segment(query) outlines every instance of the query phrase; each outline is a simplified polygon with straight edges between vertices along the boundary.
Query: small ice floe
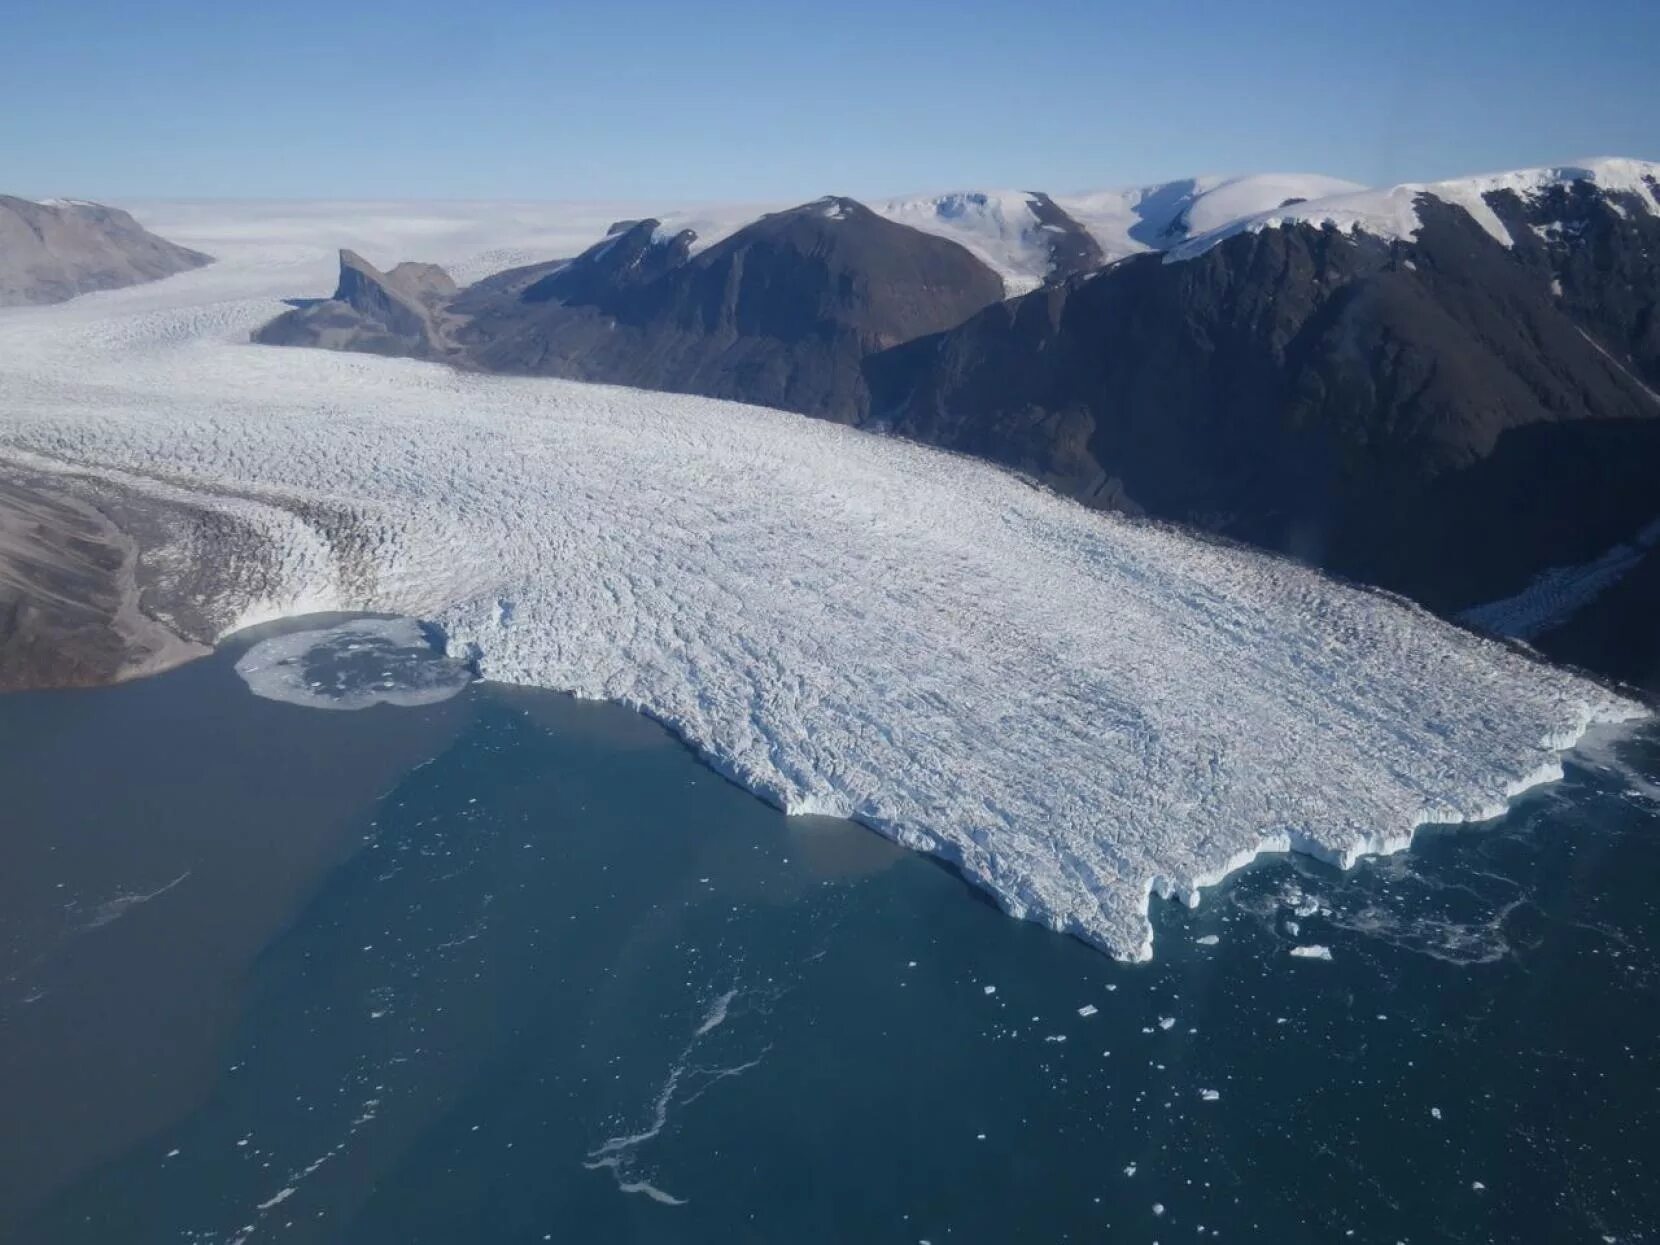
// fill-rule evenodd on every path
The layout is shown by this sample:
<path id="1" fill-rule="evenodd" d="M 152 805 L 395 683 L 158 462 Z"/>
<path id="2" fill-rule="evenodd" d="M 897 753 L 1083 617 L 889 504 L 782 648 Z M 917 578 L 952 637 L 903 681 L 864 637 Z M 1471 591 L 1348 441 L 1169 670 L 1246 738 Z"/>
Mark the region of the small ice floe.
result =
<path id="1" fill-rule="evenodd" d="M 296 1190 L 295 1186 L 288 1186 L 279 1191 L 270 1198 L 262 1202 L 256 1204 L 256 1208 L 263 1212 L 271 1209 L 295 1194 Z"/>
<path id="2" fill-rule="evenodd" d="M 1169 1031 L 1176 1023 L 1175 1017 L 1160 1017 L 1158 1023 L 1158 1027 L 1162 1030 Z"/>
<path id="3" fill-rule="evenodd" d="M 1284 921 L 1284 927 L 1287 934 L 1292 937 L 1297 937 L 1300 933 L 1300 926 L 1298 922 L 1291 920 Z"/>
<path id="4" fill-rule="evenodd" d="M 1152 1207 L 1152 1213 L 1156 1216 L 1162 1216 L 1165 1212 L 1165 1206 L 1161 1203 L 1154 1203 Z"/>
<path id="5" fill-rule="evenodd" d="M 170 1150 L 165 1157 L 172 1158 L 179 1156 L 181 1153 L 181 1149 L 175 1148 Z"/>
<path id="6" fill-rule="evenodd" d="M 1197 945 L 1209 947 L 1218 945 L 1220 940 L 1218 935 L 1214 934 L 1206 934 L 1195 939 Z"/>
<path id="7" fill-rule="evenodd" d="M 1471 1183 L 1471 1191 L 1480 1192 L 1484 1191 L 1486 1187 L 1484 1183 L 1478 1180 L 1476 1180 Z"/>
<path id="8" fill-rule="evenodd" d="M 1064 1043 L 1067 1039 L 1066 1035 L 1062 1034 L 1058 1035 L 1047 1035 L 1044 1039 L 1045 1042 L 1056 1043 Z"/>
<path id="9" fill-rule="evenodd" d="M 1099 1010 L 1093 1005 L 1087 1004 L 1077 1009 L 1077 1013 L 1080 1017 L 1087 1018 L 1096 1015 Z"/>
<path id="10" fill-rule="evenodd" d="M 1137 1164 L 1132 1162 L 1124 1166 L 1123 1173 L 1126 1177 L 1133 1177 L 1137 1171 Z"/>
<path id="11" fill-rule="evenodd" d="M 1438 1107 L 1432 1107 L 1431 1112 L 1432 1118 L 1436 1120 L 1442 1120 L 1442 1110 Z"/>
<path id="12" fill-rule="evenodd" d="M 1314 944 L 1308 944 L 1291 948 L 1289 953 L 1292 957 L 1329 961 L 1333 958 L 1330 949 L 1324 945 Z"/>
<path id="13" fill-rule="evenodd" d="M 983 993 L 988 996 L 992 995 L 996 993 L 996 985 L 986 985 L 983 989 Z"/>
<path id="14" fill-rule="evenodd" d="M 1219 1100 L 1220 1096 L 1219 1091 L 1212 1089 L 1200 1089 L 1200 1095 L 1201 1099 L 1208 1102 Z"/>
<path id="15" fill-rule="evenodd" d="M 1105 987 L 1106 991 L 1113 992 L 1117 990 L 1117 986 L 1114 982 L 1113 984 L 1107 984 Z"/>
<path id="16" fill-rule="evenodd" d="M 410 618 L 358 619 L 330 628 L 292 632 L 254 644 L 236 663 L 235 670 L 254 695 L 317 709 L 356 710 L 384 703 L 407 708 L 435 703 L 459 694 L 474 678 L 466 664 L 448 657 L 422 625 Z"/>

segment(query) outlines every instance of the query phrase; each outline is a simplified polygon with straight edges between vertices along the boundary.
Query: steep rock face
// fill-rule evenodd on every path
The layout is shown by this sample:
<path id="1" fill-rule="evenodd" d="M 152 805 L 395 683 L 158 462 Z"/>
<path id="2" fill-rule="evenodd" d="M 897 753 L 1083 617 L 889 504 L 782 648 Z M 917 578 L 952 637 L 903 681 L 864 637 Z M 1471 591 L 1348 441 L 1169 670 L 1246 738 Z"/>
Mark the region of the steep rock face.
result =
<path id="1" fill-rule="evenodd" d="M 0 194 L 0 306 L 62 302 L 81 293 L 120 288 L 177 274 L 212 262 L 212 257 L 174 244 L 146 231 L 127 212 L 97 204 L 66 201 L 39 203 Z"/>
<path id="2" fill-rule="evenodd" d="M 446 359 L 454 353 L 448 341 L 443 305 L 457 294 L 457 287 L 445 271 L 435 265 L 405 262 L 384 273 L 351 250 L 341 250 L 338 286 L 331 298 L 300 305 L 260 328 L 253 337 L 259 343 L 278 345 L 311 345 L 399 356 Z"/>
<path id="3" fill-rule="evenodd" d="M 1105 262 L 1105 256 L 1099 243 L 1092 234 L 1045 193 L 1034 192 L 1029 200 L 1032 213 L 1046 236 L 1050 266 L 1046 283 L 1056 283 L 1078 274 L 1093 271 Z"/>
<path id="4" fill-rule="evenodd" d="M 667 235 L 656 220 L 618 223 L 607 238 L 577 258 L 498 274 L 456 294 L 448 282 L 414 281 L 410 264 L 383 274 L 350 252 L 342 252 L 340 284 L 332 299 L 296 308 L 259 330 L 254 339 L 269 344 L 308 345 L 440 359 L 486 371 L 551 376 L 731 398 L 845 420 L 858 419 L 867 409 L 861 365 L 865 356 L 919 336 L 952 327 L 1003 294 L 999 277 L 958 244 L 890 222 L 849 199 L 832 198 L 764 217 L 696 256 L 689 231 Z"/>
<path id="5" fill-rule="evenodd" d="M 688 261 L 696 235 L 688 229 L 663 237 L 658 219 L 613 223 L 605 240 L 523 290 L 522 301 L 528 303 L 556 302 L 615 309 L 618 297 L 626 291 L 642 288 Z"/>
<path id="6" fill-rule="evenodd" d="M 830 198 L 762 218 L 694 258 L 687 233 L 662 238 L 655 220 L 628 226 L 573 262 L 527 288 L 517 302 L 481 308 L 459 335 L 471 361 L 488 370 L 550 375 L 731 398 L 840 419 L 856 419 L 867 409 L 860 363 L 870 353 L 956 324 L 1002 295 L 996 275 L 957 244 L 892 223 L 849 199 Z"/>
<path id="7" fill-rule="evenodd" d="M 1660 217 L 1634 193 L 1600 189 L 1582 180 L 1549 187 L 1528 200 L 1508 190 L 1490 196 L 1489 203 L 1511 236 L 1517 259 L 1553 280 L 1552 295 L 1559 307 L 1625 364 L 1651 389 L 1660 390 Z M 1649 197 L 1660 200 L 1660 179 L 1648 177 Z"/>
<path id="8" fill-rule="evenodd" d="M 875 421 L 908 436 L 1006 462 L 1088 502 L 1143 510 L 1282 551 L 1451 609 L 1512 591 L 1545 565 L 1583 560 L 1631 534 L 1660 504 L 1652 479 L 1660 458 L 1660 408 L 1618 352 L 1643 345 L 1654 286 L 1623 304 L 1584 296 L 1597 313 L 1582 323 L 1550 284 L 1580 262 L 1557 254 L 1552 267 L 1523 249 L 1506 250 L 1464 211 L 1425 196 L 1417 204 L 1422 227 L 1413 241 L 1393 242 L 1299 224 L 1239 234 L 1183 263 L 1134 256 L 1096 275 L 989 309 L 947 334 L 909 344 L 869 361 Z M 1598 221 L 1634 270 L 1642 267 L 1648 217 Z M 1612 348 L 1590 333 L 1610 325 L 1630 326 Z"/>

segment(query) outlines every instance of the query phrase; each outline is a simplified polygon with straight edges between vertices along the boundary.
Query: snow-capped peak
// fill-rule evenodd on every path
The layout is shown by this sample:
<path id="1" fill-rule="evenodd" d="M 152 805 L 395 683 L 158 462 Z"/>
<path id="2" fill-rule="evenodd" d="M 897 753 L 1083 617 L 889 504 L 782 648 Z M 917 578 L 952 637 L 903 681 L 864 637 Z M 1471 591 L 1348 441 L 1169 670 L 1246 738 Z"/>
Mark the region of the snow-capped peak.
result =
<path id="1" fill-rule="evenodd" d="M 1344 232 L 1362 232 L 1387 240 L 1411 240 L 1422 226 L 1415 204 L 1425 194 L 1464 209 L 1490 236 L 1508 248 L 1514 241 L 1486 199 L 1489 194 L 1509 191 L 1527 201 L 1554 187 L 1584 180 L 1605 191 L 1631 195 L 1649 212 L 1660 215 L 1660 164 L 1614 157 L 1424 183 L 1404 183 L 1396 186 L 1339 193 L 1275 207 L 1215 224 L 1207 231 L 1194 230 L 1189 240 L 1168 251 L 1167 260 L 1177 261 L 1195 257 L 1233 235 L 1296 223 L 1333 227 Z"/>
<path id="2" fill-rule="evenodd" d="M 1109 262 L 1133 253 L 1164 249 L 1189 237 L 1284 204 L 1287 200 L 1317 198 L 1364 189 L 1357 183 L 1316 174 L 1268 174 L 1205 176 L 1146 186 L 1058 196 L 1019 190 L 968 191 L 895 199 L 872 206 L 889 220 L 955 240 L 1000 274 L 1010 296 L 1032 290 L 1057 274 L 1057 241 L 1069 231 L 1091 239 L 1099 250 L 1094 263 Z"/>

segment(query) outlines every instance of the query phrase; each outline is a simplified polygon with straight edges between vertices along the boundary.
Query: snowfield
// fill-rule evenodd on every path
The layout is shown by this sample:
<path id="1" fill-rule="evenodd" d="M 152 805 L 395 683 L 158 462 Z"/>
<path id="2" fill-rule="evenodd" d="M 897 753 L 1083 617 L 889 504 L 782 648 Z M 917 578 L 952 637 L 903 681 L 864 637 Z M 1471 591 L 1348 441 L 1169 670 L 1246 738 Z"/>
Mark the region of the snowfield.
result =
<path id="1" fill-rule="evenodd" d="M 1243 176 L 1206 176 L 1147 186 L 1052 197 L 1052 201 L 1094 237 L 1108 263 L 1132 254 L 1168 247 L 1188 238 L 1273 209 L 1294 198 L 1314 199 L 1362 191 L 1360 184 L 1315 174 L 1259 174 Z M 1033 291 L 1052 275 L 1049 233 L 1033 209 L 1031 193 L 1004 189 L 901 198 L 870 205 L 889 220 L 957 242 L 999 274 L 1009 297 Z"/>
<path id="2" fill-rule="evenodd" d="M 1560 774 L 1559 756 L 1592 722 L 1631 719 L 1641 711 L 1589 681 L 1534 662 L 1382 596 L 1351 590 L 1284 563 L 1078 508 L 986 465 L 783 413 L 716 401 L 548 381 L 478 377 L 410 361 L 247 345 L 248 332 L 283 307 L 277 298 L 329 289 L 342 240 L 384 260 L 420 257 L 471 271 L 527 237 L 453 219 L 422 229 L 422 209 L 373 213 L 216 205 L 139 218 L 176 241 L 220 255 L 220 264 L 153 285 L 0 314 L 0 454 L 224 508 L 263 534 L 269 589 L 214 603 L 226 625 L 322 609 L 378 610 L 432 620 L 491 677 L 635 705 L 668 724 L 720 770 L 786 810 L 850 816 L 909 846 L 950 860 L 1012 913 L 1075 934 L 1127 960 L 1151 955 L 1150 894 L 1187 898 L 1265 850 L 1301 849 L 1340 863 L 1405 846 L 1417 824 L 1493 816 L 1515 792 Z"/>
<path id="3" fill-rule="evenodd" d="M 1093 234 L 1109 260 L 1152 249 L 1163 249 L 1180 241 L 1274 209 L 1292 199 L 1315 200 L 1364 190 L 1361 184 L 1317 174 L 1288 174 L 1205 176 L 1142 187 L 1055 197 L 1055 202 Z"/>

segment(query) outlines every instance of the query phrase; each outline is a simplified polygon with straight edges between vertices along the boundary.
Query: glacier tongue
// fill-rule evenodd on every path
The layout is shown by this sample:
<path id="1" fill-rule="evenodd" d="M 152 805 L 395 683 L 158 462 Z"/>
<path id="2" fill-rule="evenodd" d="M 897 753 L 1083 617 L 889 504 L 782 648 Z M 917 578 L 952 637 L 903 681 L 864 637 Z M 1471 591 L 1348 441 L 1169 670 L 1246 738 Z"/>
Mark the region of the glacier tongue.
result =
<path id="1" fill-rule="evenodd" d="M 1290 564 L 1072 506 L 979 463 L 785 414 L 716 401 L 556 382 L 477 377 L 409 361 L 244 345 L 248 331 L 281 308 L 269 295 L 329 261 L 223 240 L 264 231 L 216 221 L 220 264 L 153 286 L 0 316 L 0 451 L 226 507 L 267 534 L 274 590 L 232 605 L 245 620 L 321 608 L 376 610 L 435 620 L 486 676 L 625 702 L 661 718 L 736 780 L 790 810 L 845 815 L 952 862 L 1011 911 L 1133 959 L 1151 954 L 1150 894 L 1187 898 L 1266 848 L 1299 848 L 1339 862 L 1404 845 L 1419 822 L 1489 816 L 1518 790 L 1559 773 L 1557 754 L 1594 721 L 1634 717 L 1640 710 L 1587 680 L 1537 663 L 1393 600 L 1335 584 Z"/>

